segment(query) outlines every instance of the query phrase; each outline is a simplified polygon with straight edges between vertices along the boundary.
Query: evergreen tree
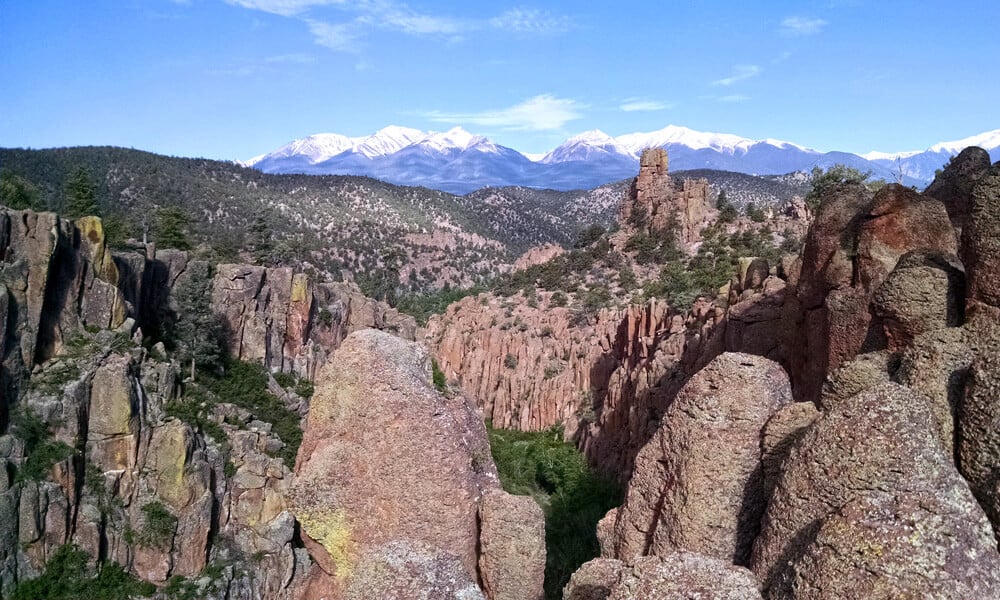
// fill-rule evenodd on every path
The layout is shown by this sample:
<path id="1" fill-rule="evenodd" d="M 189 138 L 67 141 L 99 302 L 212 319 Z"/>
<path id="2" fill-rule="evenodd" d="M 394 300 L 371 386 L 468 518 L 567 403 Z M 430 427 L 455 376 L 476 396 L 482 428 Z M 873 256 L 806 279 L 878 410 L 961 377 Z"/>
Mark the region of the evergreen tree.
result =
<path id="1" fill-rule="evenodd" d="M 43 208 L 39 200 L 37 190 L 30 182 L 8 170 L 2 170 L 0 174 L 0 204 L 16 210 L 39 210 Z"/>
<path id="2" fill-rule="evenodd" d="M 65 202 L 64 215 L 68 218 L 72 219 L 99 214 L 95 188 L 86 167 L 80 166 L 72 172 L 67 179 L 64 187 L 65 195 Z"/>
<path id="3" fill-rule="evenodd" d="M 274 247 L 271 228 L 265 211 L 260 211 L 255 214 L 254 219 L 249 228 L 249 233 L 254 259 L 257 264 L 266 266 L 270 262 Z"/>
<path id="4" fill-rule="evenodd" d="M 737 214 L 736 207 L 730 202 L 724 189 L 720 190 L 716 205 L 719 212 L 718 220 L 722 223 L 730 223 L 736 220 Z"/>
<path id="5" fill-rule="evenodd" d="M 190 219 L 184 211 L 176 207 L 167 207 L 159 210 L 157 214 L 157 233 L 155 240 L 160 247 L 167 248 L 175 248 L 181 250 L 188 250 L 192 248 L 187 236 L 187 228 L 190 223 Z"/>
<path id="6" fill-rule="evenodd" d="M 212 369 L 219 367 L 223 356 L 221 343 L 222 329 L 219 320 L 213 313 L 210 306 L 212 273 L 210 265 L 203 261 L 192 261 L 188 266 L 187 276 L 179 280 L 171 295 L 176 305 L 177 317 L 168 328 L 166 339 L 184 363 L 190 363 L 192 378 L 196 366 Z"/>

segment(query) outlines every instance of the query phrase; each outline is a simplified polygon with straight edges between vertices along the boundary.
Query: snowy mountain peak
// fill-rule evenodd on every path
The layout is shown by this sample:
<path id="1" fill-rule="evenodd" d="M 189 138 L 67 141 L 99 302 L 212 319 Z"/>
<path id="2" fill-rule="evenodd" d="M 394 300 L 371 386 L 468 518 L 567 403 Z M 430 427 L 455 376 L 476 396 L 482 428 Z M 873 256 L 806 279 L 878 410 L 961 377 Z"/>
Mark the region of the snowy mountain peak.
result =
<path id="1" fill-rule="evenodd" d="M 473 146 L 481 144 L 493 144 L 488 140 L 481 136 L 476 136 L 472 134 L 460 127 L 455 127 L 448 131 L 441 133 L 430 133 L 424 139 L 419 142 L 420 145 L 438 151 L 458 150 L 460 151 L 468 149 Z"/>
<path id="2" fill-rule="evenodd" d="M 1000 129 L 998 129 L 971 136 L 960 140 L 949 142 L 941 142 L 930 147 L 929 151 L 938 153 L 943 152 L 956 154 L 965 148 L 971 146 L 978 146 L 986 150 L 992 150 L 1000 147 Z"/>
<path id="3" fill-rule="evenodd" d="M 565 145 L 576 142 L 579 143 L 588 143 L 592 145 L 605 145 L 614 143 L 614 138 L 613 138 L 599 129 L 593 129 L 569 138 L 564 144 Z"/>
<path id="4" fill-rule="evenodd" d="M 305 157 L 312 165 L 326 160 L 351 148 L 354 143 L 352 139 L 339 134 L 321 133 L 293 141 L 271 153 L 257 158 L 286 158 L 294 156 Z M 258 160 L 250 164 L 256 164 Z"/>
<path id="5" fill-rule="evenodd" d="M 415 129 L 396 126 L 388 126 L 367 137 L 361 138 L 355 138 L 355 145 L 350 149 L 369 158 L 391 154 L 423 139 L 427 134 Z"/>

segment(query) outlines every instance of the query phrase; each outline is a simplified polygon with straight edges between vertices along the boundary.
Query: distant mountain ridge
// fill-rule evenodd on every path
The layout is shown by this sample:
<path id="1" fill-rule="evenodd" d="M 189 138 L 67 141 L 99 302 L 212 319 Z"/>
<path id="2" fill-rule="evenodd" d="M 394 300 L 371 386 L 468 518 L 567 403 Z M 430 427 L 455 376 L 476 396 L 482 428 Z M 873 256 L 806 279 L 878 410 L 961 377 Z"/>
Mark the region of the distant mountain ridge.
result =
<path id="1" fill-rule="evenodd" d="M 776 175 L 842 164 L 873 172 L 873 177 L 894 181 L 902 174 L 905 184 L 925 186 L 951 157 L 969 145 L 978 145 L 990 152 L 994 160 L 1000 159 L 1000 129 L 956 141 L 938 143 L 923 151 L 890 153 L 873 152 L 862 155 L 837 151 L 823 152 L 786 141 L 772 139 L 754 140 L 731 134 L 702 132 L 672 124 L 658 131 L 612 136 L 596 129 L 573 136 L 542 157 L 532 157 L 456 127 L 446 132 L 427 132 L 399 126 L 388 126 L 368 136 L 349 137 L 333 133 L 318 134 L 295 140 L 271 152 L 240 163 L 270 173 L 365 175 L 396 184 L 424 186 L 462 195 L 483 187 L 520 186 L 560 190 L 588 189 L 632 176 L 637 168 L 639 154 L 644 148 L 662 147 L 668 150 L 672 170 L 714 169 L 757 175 Z"/>

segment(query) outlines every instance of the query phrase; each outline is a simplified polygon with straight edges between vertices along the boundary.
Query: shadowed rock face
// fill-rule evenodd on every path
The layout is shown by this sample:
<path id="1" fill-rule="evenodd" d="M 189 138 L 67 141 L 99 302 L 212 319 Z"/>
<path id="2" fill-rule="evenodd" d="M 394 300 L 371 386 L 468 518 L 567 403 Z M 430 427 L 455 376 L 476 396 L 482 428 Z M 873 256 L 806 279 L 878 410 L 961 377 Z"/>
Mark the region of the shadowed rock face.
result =
<path id="1" fill-rule="evenodd" d="M 544 565 L 544 533 L 541 511 L 500 495 L 483 502 L 485 492 L 500 493 L 481 416 L 462 397 L 446 398 L 430 385 L 430 357 L 421 346 L 377 330 L 365 330 L 348 335 L 332 361 L 323 368 L 317 381 L 288 505 L 301 524 L 304 541 L 323 573 L 313 577 L 307 597 L 359 598 L 357 590 L 408 591 L 414 583 L 401 580 L 419 572 L 437 582 L 439 567 L 449 572 L 459 566 L 469 582 L 479 581 L 481 565 L 494 598 L 538 598 L 542 591 L 539 575 Z M 385 569 L 379 556 L 395 544 L 421 549 L 398 570 Z M 513 561 L 510 546 L 529 550 L 528 556 Z M 502 524 L 521 513 L 520 530 Z M 477 518 L 484 519 L 482 539 Z M 505 540 L 498 528 L 513 537 Z M 378 580 L 376 588 L 365 587 Z"/>
<path id="2" fill-rule="evenodd" d="M 938 444 L 933 416 L 926 400 L 909 389 L 895 384 L 884 384 L 834 403 L 802 437 L 790 453 L 766 512 L 751 558 L 751 567 L 763 584 L 766 598 L 785 598 L 791 592 L 797 567 L 817 541 L 824 522 L 850 502 L 878 493 L 902 495 L 924 493 L 940 498 L 944 507 L 938 511 L 946 515 L 938 539 L 943 545 L 949 536 L 978 542 L 980 566 L 968 571 L 939 574 L 973 584 L 963 573 L 997 572 L 998 557 L 989 544 L 981 545 L 985 517 L 948 456 Z M 941 546 L 929 543 L 921 550 L 929 556 L 943 552 Z M 824 584 L 835 588 L 840 581 L 832 579 Z M 991 579 L 980 585 L 994 586 L 996 582 Z"/>
<path id="3" fill-rule="evenodd" d="M 973 505 L 929 490 L 897 495 L 875 492 L 849 502 L 823 521 L 812 543 L 794 566 L 793 597 L 819 599 L 860 598 L 884 599 L 905 597 L 934 598 L 993 598 L 1000 594 L 1000 583 L 996 571 L 999 564 L 992 533 Z"/>
<path id="4" fill-rule="evenodd" d="M 990 156 L 984 149 L 976 147 L 968 147 L 952 159 L 926 189 L 924 193 L 941 201 L 945 206 L 949 217 L 953 225 L 960 230 L 965 226 L 969 218 L 971 193 L 980 177 L 990 168 Z"/>
<path id="5" fill-rule="evenodd" d="M 656 434 L 638 455 L 625 503 L 615 516 L 613 538 L 602 542 L 614 558 L 627 559 L 648 554 L 663 555 L 676 550 L 685 550 L 744 565 L 747 560 L 767 498 L 761 458 L 762 431 L 769 418 L 792 398 L 787 376 L 778 364 L 761 357 L 727 352 L 714 360 L 685 384 L 665 413 Z"/>
<path id="6" fill-rule="evenodd" d="M 970 213 L 967 224 L 962 233 L 962 248 L 961 257 L 968 274 L 968 301 L 971 307 L 976 304 L 985 305 L 996 311 L 1000 306 L 1000 166 L 995 165 L 979 178 L 971 194 Z"/>

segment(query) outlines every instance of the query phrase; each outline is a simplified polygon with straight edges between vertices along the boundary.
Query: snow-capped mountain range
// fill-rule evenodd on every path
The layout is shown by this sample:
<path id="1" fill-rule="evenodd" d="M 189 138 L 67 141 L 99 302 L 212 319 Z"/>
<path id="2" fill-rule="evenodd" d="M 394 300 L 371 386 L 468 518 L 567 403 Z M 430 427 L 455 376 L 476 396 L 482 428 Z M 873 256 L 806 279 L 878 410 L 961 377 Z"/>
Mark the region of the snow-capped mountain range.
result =
<path id="1" fill-rule="evenodd" d="M 269 153 L 240 163 L 270 173 L 339 174 L 364 175 L 403 185 L 418 185 L 463 194 L 485 186 L 520 185 L 564 190 L 590 188 L 635 174 L 639 156 L 644 148 L 663 147 L 669 152 L 671 170 L 714 169 L 761 175 L 780 174 L 842 164 L 873 172 L 874 177 L 895 180 L 901 170 L 906 184 L 927 184 L 948 159 L 969 145 L 977 145 L 991 152 L 995 161 L 1000 157 L 1000 129 L 956 141 L 939 143 L 923 151 L 890 153 L 876 152 L 860 155 L 843 152 L 822 152 L 785 141 L 771 139 L 753 140 L 730 134 L 701 132 L 672 124 L 658 131 L 613 137 L 596 129 L 574 136 L 546 154 L 528 156 L 457 127 L 445 132 L 428 132 L 392 125 L 366 137 L 351 137 L 330 133 L 318 134 L 293 141 Z"/>

